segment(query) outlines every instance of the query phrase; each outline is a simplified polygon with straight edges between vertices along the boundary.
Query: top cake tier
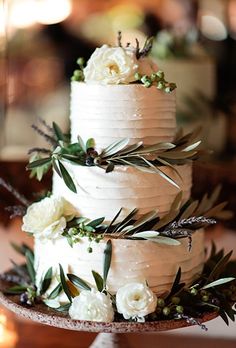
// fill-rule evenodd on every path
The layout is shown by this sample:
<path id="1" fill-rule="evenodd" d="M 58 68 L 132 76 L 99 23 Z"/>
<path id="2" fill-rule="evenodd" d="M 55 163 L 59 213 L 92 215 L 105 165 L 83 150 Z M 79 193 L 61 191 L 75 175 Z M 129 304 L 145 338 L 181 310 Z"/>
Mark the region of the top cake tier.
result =
<path id="1" fill-rule="evenodd" d="M 89 138 L 94 138 L 96 142 L 96 148 L 101 149 L 116 141 L 126 138 L 130 138 L 130 144 L 142 141 L 146 144 L 152 144 L 160 142 L 171 142 L 174 137 L 176 129 L 176 119 L 175 115 L 176 107 L 175 91 L 169 94 L 159 90 L 154 85 L 147 89 L 143 84 L 113 85 L 89 84 L 82 82 L 73 81 L 71 85 L 71 137 L 72 142 L 77 142 L 77 136 L 80 135 L 85 142 Z"/>

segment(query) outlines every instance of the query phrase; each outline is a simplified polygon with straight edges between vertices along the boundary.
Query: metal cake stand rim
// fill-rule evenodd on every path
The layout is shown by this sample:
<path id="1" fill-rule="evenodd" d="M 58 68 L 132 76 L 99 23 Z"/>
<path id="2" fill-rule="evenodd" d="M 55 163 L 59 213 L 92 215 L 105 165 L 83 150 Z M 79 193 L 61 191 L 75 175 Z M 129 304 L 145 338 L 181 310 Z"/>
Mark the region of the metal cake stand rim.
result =
<path id="1" fill-rule="evenodd" d="M 124 322 L 126 321 L 108 323 L 104 322 L 74 320 L 67 316 L 54 310 L 49 308 L 44 304 L 36 304 L 32 307 L 27 307 L 19 303 L 19 296 L 13 295 L 5 295 L 0 290 L 0 303 L 15 314 L 35 322 L 59 328 L 76 331 L 98 332 L 111 333 L 141 333 L 167 331 L 187 327 L 194 325 L 189 323 L 182 319 L 146 322 L 142 323 L 134 322 Z M 218 316 L 218 312 L 209 312 L 211 313 L 206 313 L 200 318 L 198 318 L 199 323 L 203 323 L 214 319 Z"/>

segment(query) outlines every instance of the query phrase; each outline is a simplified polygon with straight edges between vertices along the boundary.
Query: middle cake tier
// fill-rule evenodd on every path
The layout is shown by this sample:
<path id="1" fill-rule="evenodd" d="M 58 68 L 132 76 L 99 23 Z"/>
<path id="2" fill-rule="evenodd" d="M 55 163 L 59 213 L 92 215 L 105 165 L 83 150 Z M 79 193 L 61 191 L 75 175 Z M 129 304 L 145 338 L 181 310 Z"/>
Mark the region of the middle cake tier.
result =
<path id="1" fill-rule="evenodd" d="M 173 185 L 157 173 L 149 173 L 138 170 L 136 168 L 125 166 L 116 166 L 113 172 L 107 173 L 102 169 L 98 167 L 86 167 L 67 164 L 65 165 L 72 178 L 77 188 L 77 193 L 71 192 L 56 172 L 53 176 L 53 194 L 64 197 L 68 201 L 75 207 L 79 215 L 92 219 L 104 216 L 106 221 L 111 221 L 120 209 L 123 208 L 120 219 L 124 218 L 133 208 L 139 208 L 138 215 L 142 215 L 152 210 L 157 210 L 160 217 L 168 213 L 175 198 L 179 191 L 183 191 L 183 203 L 189 199 L 192 185 L 192 168 L 191 164 L 179 165 L 174 166 L 179 175 L 171 168 L 166 166 L 161 166 L 160 169 L 177 183 L 179 188 Z"/>

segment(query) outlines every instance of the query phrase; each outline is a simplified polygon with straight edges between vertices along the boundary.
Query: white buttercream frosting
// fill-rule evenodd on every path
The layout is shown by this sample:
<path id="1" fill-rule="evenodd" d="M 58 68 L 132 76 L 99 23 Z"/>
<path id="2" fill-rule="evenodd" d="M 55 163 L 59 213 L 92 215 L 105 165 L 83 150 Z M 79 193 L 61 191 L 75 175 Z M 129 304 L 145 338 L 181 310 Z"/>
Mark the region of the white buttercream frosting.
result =
<path id="1" fill-rule="evenodd" d="M 146 144 L 151 144 L 166 141 L 168 142 L 173 140 L 175 134 L 176 128 L 175 109 L 176 111 L 175 96 L 175 92 L 168 94 L 159 90 L 154 86 L 147 88 L 140 84 L 126 85 L 104 85 L 88 84 L 77 82 L 72 82 L 71 89 L 71 128 L 72 142 L 76 142 L 79 134 L 85 142 L 89 138 L 94 138 L 98 149 L 103 148 L 118 140 L 125 138 L 129 138 L 131 144 L 141 140 Z"/>
<path id="2" fill-rule="evenodd" d="M 61 178 L 55 172 L 53 178 L 53 191 L 54 195 L 62 196 L 76 208 L 80 216 L 84 216 L 92 219 L 104 216 L 107 221 L 112 220 L 122 206 L 123 210 L 120 218 L 125 217 L 133 208 L 138 208 L 140 216 L 152 210 L 158 210 L 160 216 L 164 215 L 168 212 L 175 197 L 180 190 L 171 184 L 166 179 L 155 173 L 149 173 L 138 170 L 136 168 L 125 166 L 116 166 L 113 172 L 107 173 L 102 169 L 98 167 L 85 167 L 68 164 L 65 165 L 76 184 L 77 194 L 69 190 Z M 192 182 L 192 171 L 191 164 L 185 164 L 187 165 L 175 166 L 181 178 L 169 167 L 161 167 L 159 168 L 176 181 L 183 192 L 183 203 L 190 197 L 190 193 Z"/>
<path id="3" fill-rule="evenodd" d="M 107 283 L 109 291 L 115 293 L 118 289 L 127 284 L 133 282 L 146 281 L 151 290 L 159 295 L 169 290 L 172 284 L 179 267 L 181 267 L 182 273 L 182 281 L 190 284 L 196 276 L 200 274 L 204 260 L 204 236 L 202 231 L 198 231 L 193 234 L 192 251 L 188 252 L 188 238 L 179 239 L 180 245 L 175 246 L 160 244 L 154 242 L 142 240 L 112 239 L 112 262 L 108 277 Z M 104 249 L 107 241 L 103 239 L 100 243 L 90 242 L 85 238 L 81 238 L 80 242 L 76 244 L 71 248 L 65 239 L 61 239 L 54 242 L 49 240 L 46 244 L 38 239 L 35 242 L 35 265 L 37 276 L 37 282 L 38 284 L 49 267 L 53 266 L 54 272 L 58 272 L 58 264 L 61 263 L 65 272 L 73 273 L 95 286 L 93 277 L 91 271 L 94 270 L 102 275 L 103 273 L 103 265 Z M 87 249 L 90 245 L 93 249 L 93 253 L 88 253 Z"/>

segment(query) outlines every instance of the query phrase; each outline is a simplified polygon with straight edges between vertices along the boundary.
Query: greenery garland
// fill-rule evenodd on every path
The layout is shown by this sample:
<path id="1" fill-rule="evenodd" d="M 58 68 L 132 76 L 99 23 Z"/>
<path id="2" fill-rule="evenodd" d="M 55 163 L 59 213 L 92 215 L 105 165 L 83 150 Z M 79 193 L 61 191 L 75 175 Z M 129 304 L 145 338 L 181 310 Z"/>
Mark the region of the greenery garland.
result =
<path id="1" fill-rule="evenodd" d="M 179 176 L 178 172 L 173 165 L 181 165 L 198 158 L 205 152 L 199 148 L 201 143 L 198 139 L 200 128 L 186 135 L 179 132 L 176 137 L 173 143 L 163 142 L 151 145 L 144 145 L 141 141 L 132 145 L 128 145 L 130 139 L 122 139 L 110 145 L 98 153 L 95 148 L 95 140 L 90 137 L 85 144 L 79 135 L 78 142 L 71 144 L 67 135 L 62 132 L 58 125 L 54 122 L 52 127 L 48 127 L 41 119 L 42 126 L 47 130 L 43 130 L 35 126 L 32 127 L 51 144 L 51 149 L 39 148 L 33 148 L 28 153 L 33 154 L 27 167 L 31 172 L 31 177 L 36 176 L 39 181 L 51 166 L 55 171 L 64 181 L 67 187 L 76 194 L 77 190 L 72 178 L 65 165 L 68 162 L 74 165 L 92 167 L 96 166 L 108 173 L 114 170 L 115 166 L 120 165 L 125 165 L 130 166 L 145 172 L 158 174 L 173 185 L 179 188 L 178 184 L 162 170 L 162 166 L 170 167 Z"/>

